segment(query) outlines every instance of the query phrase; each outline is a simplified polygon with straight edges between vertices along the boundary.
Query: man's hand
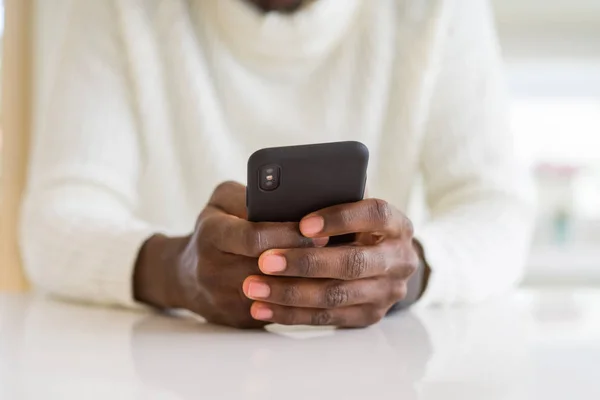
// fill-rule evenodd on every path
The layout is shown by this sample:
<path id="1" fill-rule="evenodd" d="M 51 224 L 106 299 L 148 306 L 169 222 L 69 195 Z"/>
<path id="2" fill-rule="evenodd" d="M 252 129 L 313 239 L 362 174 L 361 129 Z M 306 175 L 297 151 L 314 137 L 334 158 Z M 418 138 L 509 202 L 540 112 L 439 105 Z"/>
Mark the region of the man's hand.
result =
<path id="1" fill-rule="evenodd" d="M 229 182 L 221 185 L 214 192 L 209 203 L 197 219 L 195 231 L 188 237 L 173 238 L 157 235 L 146 241 L 139 254 L 134 273 L 134 292 L 136 300 L 162 308 L 184 308 L 202 316 L 210 322 L 244 328 L 257 328 L 272 322 L 287 324 L 335 325 L 342 327 L 363 327 L 379 321 L 393 305 L 406 296 L 408 279 L 418 267 L 419 259 L 413 245 L 411 224 L 402 214 L 381 200 L 370 200 L 329 208 L 307 216 L 301 223 L 253 223 L 246 220 L 245 186 Z M 347 246 L 324 248 L 331 236 L 357 232 L 357 242 Z"/>
<path id="2" fill-rule="evenodd" d="M 297 223 L 251 223 L 246 220 L 245 197 L 245 186 L 227 181 L 216 189 L 208 205 L 198 217 L 194 234 L 181 238 L 153 237 L 146 242 L 139 254 L 134 275 L 134 291 L 137 300 L 162 308 L 183 308 L 199 314 L 210 322 L 244 328 L 254 328 L 264 326 L 267 322 L 252 319 L 250 312 L 251 301 L 242 292 L 242 285 L 247 276 L 259 274 L 258 257 L 267 250 L 275 248 L 305 248 L 324 245 L 328 240 L 307 238 L 300 234 Z"/>
<path id="3" fill-rule="evenodd" d="M 383 200 L 369 199 L 356 203 L 331 207 L 307 216 L 300 223 L 301 233 L 308 238 L 326 238 L 339 235 L 357 233 L 357 242 L 346 246 L 322 248 L 301 248 L 271 247 L 259 257 L 260 271 L 268 276 L 256 274 L 244 280 L 243 289 L 247 297 L 255 301 L 251 308 L 252 316 L 258 320 L 283 324 L 332 325 L 343 327 L 363 327 L 376 323 L 384 317 L 391 307 L 407 296 L 407 282 L 418 268 L 420 262 L 413 238 L 412 223 L 401 213 Z"/>

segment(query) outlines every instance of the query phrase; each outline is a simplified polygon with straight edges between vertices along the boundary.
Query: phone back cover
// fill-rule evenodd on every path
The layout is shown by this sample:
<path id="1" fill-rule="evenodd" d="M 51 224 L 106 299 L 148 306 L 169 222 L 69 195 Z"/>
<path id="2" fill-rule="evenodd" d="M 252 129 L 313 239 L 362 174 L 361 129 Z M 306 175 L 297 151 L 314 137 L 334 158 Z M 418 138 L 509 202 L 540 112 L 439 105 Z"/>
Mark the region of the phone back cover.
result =
<path id="1" fill-rule="evenodd" d="M 250 157 L 248 164 L 247 203 L 249 220 L 256 222 L 298 222 L 309 213 L 334 205 L 355 202 L 363 199 L 369 155 L 367 147 L 360 142 L 339 142 L 331 143 L 273 148 L 259 150 Z M 279 165 L 281 169 L 280 186 L 274 191 L 263 191 L 259 186 L 259 175 L 261 167 L 274 164 Z"/>

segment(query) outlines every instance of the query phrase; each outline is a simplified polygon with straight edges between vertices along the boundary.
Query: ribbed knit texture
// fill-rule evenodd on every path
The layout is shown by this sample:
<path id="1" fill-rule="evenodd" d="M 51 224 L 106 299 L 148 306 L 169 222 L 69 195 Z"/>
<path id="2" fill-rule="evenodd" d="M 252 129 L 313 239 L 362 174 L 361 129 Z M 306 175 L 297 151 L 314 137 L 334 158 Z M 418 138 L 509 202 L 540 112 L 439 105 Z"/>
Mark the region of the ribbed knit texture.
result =
<path id="1" fill-rule="evenodd" d="M 528 179 L 516 162 L 507 117 L 507 98 L 502 81 L 501 64 L 488 3 L 482 0 L 318 0 L 293 15 L 261 14 L 241 0 L 81 0 L 73 2 L 68 32 L 49 105 L 34 135 L 27 195 L 23 210 L 21 243 L 27 270 L 37 287 L 65 297 L 104 304 L 133 306 L 131 275 L 140 246 L 152 233 L 184 234 L 189 232 L 216 184 L 230 178 L 244 183 L 246 159 L 252 152 L 262 147 L 340 140 L 360 140 L 370 148 L 369 194 L 389 201 L 406 211 L 416 183 L 422 177 L 430 219 L 416 228 L 432 270 L 430 285 L 420 304 L 448 304 L 478 301 L 510 289 L 522 274 L 532 219 Z"/>

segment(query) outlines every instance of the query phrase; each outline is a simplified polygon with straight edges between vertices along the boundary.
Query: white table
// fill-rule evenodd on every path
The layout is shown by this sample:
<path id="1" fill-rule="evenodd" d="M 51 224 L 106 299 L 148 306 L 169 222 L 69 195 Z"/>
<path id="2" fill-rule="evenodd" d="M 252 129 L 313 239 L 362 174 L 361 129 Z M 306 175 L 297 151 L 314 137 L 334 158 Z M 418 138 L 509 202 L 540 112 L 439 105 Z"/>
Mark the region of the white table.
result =
<path id="1" fill-rule="evenodd" d="M 128 311 L 95 308 L 18 295 L 0 295 L 0 399 L 278 399 L 442 399 L 479 400 L 512 399 L 569 400 L 600 399 L 600 290 L 585 289 L 539 290 L 522 290 L 511 297 L 474 308 L 423 310 L 395 315 L 369 330 L 341 330 L 273 327 L 268 331 L 240 331 L 208 325 L 191 318 L 178 318 Z"/>

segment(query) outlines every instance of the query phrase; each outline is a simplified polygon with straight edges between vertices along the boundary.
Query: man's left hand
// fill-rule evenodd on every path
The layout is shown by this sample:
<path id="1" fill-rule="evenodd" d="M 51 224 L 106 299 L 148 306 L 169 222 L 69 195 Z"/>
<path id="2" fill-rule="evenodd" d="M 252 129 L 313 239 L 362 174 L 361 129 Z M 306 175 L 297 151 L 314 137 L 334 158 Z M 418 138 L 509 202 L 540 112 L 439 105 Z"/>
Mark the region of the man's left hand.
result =
<path id="1" fill-rule="evenodd" d="M 250 310 L 254 319 L 288 325 L 332 325 L 340 327 L 365 327 L 380 321 L 395 304 L 406 297 L 408 280 L 418 269 L 420 261 L 413 238 L 413 229 L 411 221 L 394 207 L 382 200 L 369 199 L 358 202 L 327 208 L 306 216 L 300 223 L 300 229 L 303 235 L 310 238 L 321 238 L 356 233 L 356 242 L 338 247 L 283 249 L 275 249 L 264 252 L 259 259 L 259 268 L 265 276 L 250 276 L 243 283 L 244 295 L 255 301 Z"/>

